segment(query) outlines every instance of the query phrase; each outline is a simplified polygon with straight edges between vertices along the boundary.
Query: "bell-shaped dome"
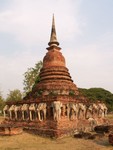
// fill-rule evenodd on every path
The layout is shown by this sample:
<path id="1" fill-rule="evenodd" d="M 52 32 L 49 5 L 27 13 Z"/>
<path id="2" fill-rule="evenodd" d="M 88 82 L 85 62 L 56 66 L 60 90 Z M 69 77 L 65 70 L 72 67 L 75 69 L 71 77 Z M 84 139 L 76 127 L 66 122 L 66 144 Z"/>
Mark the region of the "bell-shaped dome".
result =
<path id="1" fill-rule="evenodd" d="M 60 51 L 59 51 L 55 49 L 51 50 L 46 53 L 46 55 L 43 60 L 43 67 L 45 68 L 55 66 L 65 66 L 65 59 Z"/>

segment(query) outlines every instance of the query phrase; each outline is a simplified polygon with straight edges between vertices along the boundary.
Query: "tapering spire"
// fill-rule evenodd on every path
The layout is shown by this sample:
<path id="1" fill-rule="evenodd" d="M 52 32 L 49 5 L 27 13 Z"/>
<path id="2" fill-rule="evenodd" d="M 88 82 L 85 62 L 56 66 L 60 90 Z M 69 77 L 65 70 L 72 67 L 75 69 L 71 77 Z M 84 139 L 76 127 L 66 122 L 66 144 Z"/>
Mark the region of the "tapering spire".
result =
<path id="1" fill-rule="evenodd" d="M 59 41 L 58 43 L 56 35 L 55 22 L 54 15 L 53 13 L 52 26 L 51 33 L 50 42 L 47 44 L 51 47 L 52 46 L 58 46 L 59 45 Z"/>

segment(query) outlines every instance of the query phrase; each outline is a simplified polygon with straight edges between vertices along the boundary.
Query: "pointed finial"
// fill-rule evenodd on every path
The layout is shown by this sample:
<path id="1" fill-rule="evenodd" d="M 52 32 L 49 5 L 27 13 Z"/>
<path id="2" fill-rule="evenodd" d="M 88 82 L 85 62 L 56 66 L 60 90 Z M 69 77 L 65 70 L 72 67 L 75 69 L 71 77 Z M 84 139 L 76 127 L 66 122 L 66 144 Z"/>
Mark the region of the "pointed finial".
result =
<path id="1" fill-rule="evenodd" d="M 51 33 L 50 42 L 47 44 L 50 46 L 54 46 L 52 45 L 57 46 L 59 45 L 59 41 L 58 43 L 56 35 L 55 22 L 54 15 L 53 13 L 52 26 Z"/>

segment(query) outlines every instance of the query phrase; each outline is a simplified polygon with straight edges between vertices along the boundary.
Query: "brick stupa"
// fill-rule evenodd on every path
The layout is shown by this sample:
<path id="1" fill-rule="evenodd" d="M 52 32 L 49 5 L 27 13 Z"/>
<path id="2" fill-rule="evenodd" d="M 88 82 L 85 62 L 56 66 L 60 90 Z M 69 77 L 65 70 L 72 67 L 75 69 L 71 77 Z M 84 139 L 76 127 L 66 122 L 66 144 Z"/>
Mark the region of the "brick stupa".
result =
<path id="1" fill-rule="evenodd" d="M 55 137 L 59 137 L 68 134 L 72 133 L 77 126 L 77 120 L 70 120 L 67 116 L 66 112 L 67 106 L 67 104 L 71 103 L 75 103 L 79 101 L 80 98 L 77 86 L 74 84 L 66 65 L 65 59 L 61 52 L 61 48 L 59 47 L 59 43 L 57 40 L 55 25 L 54 17 L 53 15 L 51 34 L 50 38 L 50 42 L 48 43 L 49 47 L 47 48 L 47 52 L 43 59 L 43 66 L 41 70 L 40 71 L 40 82 L 36 84 L 33 88 L 29 98 L 27 99 L 32 101 L 33 102 L 35 101 L 37 104 L 41 102 L 42 104 L 42 102 L 47 104 L 47 117 L 45 121 L 37 123 L 37 130 L 38 134 Z M 61 120 L 57 121 L 53 119 L 53 113 L 51 105 L 53 101 L 60 101 L 63 105 L 61 109 Z"/>
<path id="2" fill-rule="evenodd" d="M 77 86 L 74 84 L 69 72 L 67 68 L 66 67 L 65 59 L 61 52 L 61 48 L 59 46 L 59 42 L 57 41 L 55 25 L 54 17 L 53 15 L 51 34 L 50 38 L 50 42 L 48 43 L 49 47 L 47 48 L 47 52 L 43 59 L 43 65 L 41 70 L 40 71 L 40 82 L 36 83 L 32 89 L 32 91 L 21 101 L 15 103 L 9 104 L 7 103 L 9 106 L 14 105 L 20 106 L 26 104 L 30 105 L 29 106 L 33 104 L 36 108 L 32 111 L 31 110 L 32 115 L 34 115 L 32 120 L 19 120 L 19 119 L 15 121 L 15 117 L 14 119 L 10 119 L 11 122 L 14 121 L 14 123 L 21 125 L 23 127 L 27 127 L 31 130 L 40 135 L 43 135 L 53 137 L 60 137 L 69 134 L 73 133 L 74 130 L 76 130 L 78 124 L 78 120 L 74 118 L 73 117 L 73 109 L 68 108 L 70 104 L 75 104 L 80 102 L 84 102 L 85 99 L 80 96 L 79 93 Z M 46 105 L 46 117 L 42 120 L 39 119 L 37 112 L 40 113 L 40 116 L 43 116 L 43 110 L 37 110 L 37 107 L 42 104 Z M 60 116 L 55 116 L 54 113 L 54 108 L 53 104 L 56 104 L 58 101 L 59 105 L 61 102 L 61 108 L 57 111 L 61 111 Z M 54 118 L 56 117 L 57 119 Z M 70 113 L 69 110 L 70 109 Z"/>
<path id="3" fill-rule="evenodd" d="M 30 97 L 33 98 L 39 97 L 43 97 L 41 101 L 43 101 L 43 98 L 52 97 L 56 97 L 56 101 L 59 96 L 62 97 L 62 100 L 64 99 L 63 97 L 66 97 L 71 95 L 75 96 L 73 100 L 75 101 L 75 97 L 77 96 L 78 98 L 78 94 L 79 94 L 77 86 L 73 83 L 73 80 L 72 80 L 69 72 L 67 68 L 66 67 L 65 59 L 61 52 L 61 48 L 59 47 L 59 43 L 57 40 L 55 25 L 54 16 L 53 16 L 51 33 L 50 40 L 49 44 L 48 42 L 49 47 L 47 48 L 48 52 L 46 54 L 43 59 L 43 66 L 41 70 L 40 71 L 40 82 L 36 84 L 32 91 L 32 93 Z M 48 100 L 51 101 L 51 99 Z M 71 99 L 72 101 L 72 98 Z"/>
<path id="4" fill-rule="evenodd" d="M 44 57 L 43 61 L 43 65 L 39 75 L 40 81 L 34 85 L 31 92 L 22 100 L 15 102 L 7 102 L 3 110 L 5 119 L 3 123 L 0 127 L 1 133 L 5 135 L 7 134 L 11 135 L 20 133 L 22 131 L 21 128 L 39 135 L 53 137 L 60 137 L 72 134 L 76 131 L 83 131 L 87 129 L 91 131 L 94 129 L 94 121 L 97 125 L 97 123 L 102 124 L 105 122 L 105 117 L 107 113 L 107 108 L 104 104 L 98 103 L 91 104 L 91 102 L 84 97 L 81 96 L 76 85 L 74 84 L 69 72 L 66 66 L 65 59 L 61 52 L 61 48 L 59 47 L 59 43 L 57 40 L 55 26 L 54 17 L 53 15 L 51 35 L 50 38 L 50 42 L 48 43 L 49 47 L 47 49 L 48 51 Z M 93 120 L 93 124 L 89 121 Z"/>

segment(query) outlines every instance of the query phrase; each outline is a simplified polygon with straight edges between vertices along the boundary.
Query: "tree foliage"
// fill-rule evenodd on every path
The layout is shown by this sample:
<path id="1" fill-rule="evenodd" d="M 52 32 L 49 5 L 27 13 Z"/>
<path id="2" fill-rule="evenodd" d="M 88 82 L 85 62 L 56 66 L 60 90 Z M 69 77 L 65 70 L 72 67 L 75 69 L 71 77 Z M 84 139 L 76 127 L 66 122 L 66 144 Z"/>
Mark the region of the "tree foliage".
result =
<path id="1" fill-rule="evenodd" d="M 113 94 L 110 92 L 102 88 L 93 88 L 87 89 L 79 88 L 79 92 L 86 97 L 92 102 L 98 101 L 98 100 L 103 102 L 106 103 L 106 104 L 111 112 L 111 109 L 113 112 Z"/>
<path id="2" fill-rule="evenodd" d="M 7 96 L 6 101 L 11 102 L 9 101 L 14 102 L 21 100 L 22 100 L 23 95 L 21 91 L 17 89 L 16 89 L 12 91 L 9 91 L 9 94 Z"/>
<path id="3" fill-rule="evenodd" d="M 42 61 L 38 61 L 40 62 L 36 63 L 34 68 L 28 68 L 28 69 L 24 74 L 24 84 L 23 82 L 24 86 L 24 91 L 25 93 L 29 93 L 32 89 L 32 88 L 34 85 L 35 84 L 39 82 L 40 81 L 40 77 L 39 76 L 40 70 L 42 67 Z"/>
<path id="4" fill-rule="evenodd" d="M 5 104 L 4 100 L 0 91 L 0 112 L 2 110 Z"/>

